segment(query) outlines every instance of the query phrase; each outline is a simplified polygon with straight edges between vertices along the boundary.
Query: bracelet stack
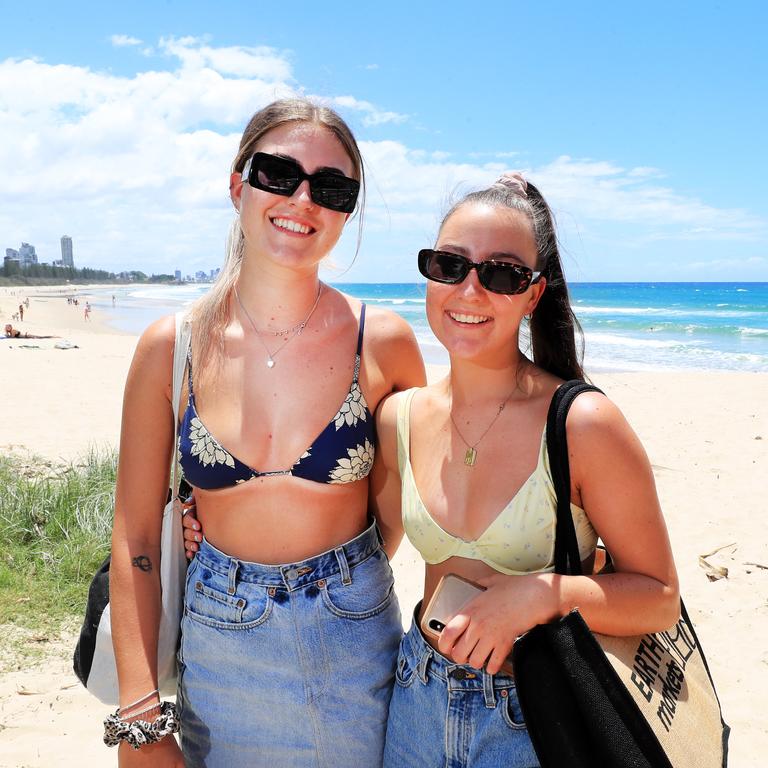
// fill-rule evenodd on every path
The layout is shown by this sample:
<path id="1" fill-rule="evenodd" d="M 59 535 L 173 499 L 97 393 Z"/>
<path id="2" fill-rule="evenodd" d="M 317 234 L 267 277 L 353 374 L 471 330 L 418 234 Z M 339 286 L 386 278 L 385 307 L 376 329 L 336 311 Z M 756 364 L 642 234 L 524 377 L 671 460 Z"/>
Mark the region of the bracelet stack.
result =
<path id="1" fill-rule="evenodd" d="M 175 703 L 159 701 L 159 691 L 155 689 L 127 706 L 119 708 L 104 720 L 104 743 L 108 746 L 115 746 L 124 740 L 134 748 L 138 749 L 147 744 L 155 743 L 169 735 L 178 732 L 179 724 Z M 151 722 L 145 719 L 155 713 Z M 158 699 L 149 703 L 157 695 Z"/>

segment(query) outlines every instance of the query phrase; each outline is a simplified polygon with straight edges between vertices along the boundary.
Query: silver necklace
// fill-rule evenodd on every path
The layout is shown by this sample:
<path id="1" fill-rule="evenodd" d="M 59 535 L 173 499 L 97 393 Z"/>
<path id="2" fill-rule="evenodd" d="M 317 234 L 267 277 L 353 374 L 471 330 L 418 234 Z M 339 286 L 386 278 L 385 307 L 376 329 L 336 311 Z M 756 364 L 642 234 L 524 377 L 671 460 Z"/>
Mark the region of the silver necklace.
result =
<path id="1" fill-rule="evenodd" d="M 475 465 L 477 458 L 477 447 L 482 440 L 490 430 L 500 416 L 513 393 L 511 392 L 504 401 L 500 404 L 496 413 L 488 426 L 476 441 L 472 445 L 467 441 L 462 434 L 453 416 L 452 409 L 452 396 L 449 408 L 449 417 L 458 435 L 467 447 L 464 459 L 464 465 L 471 467 Z"/>
<path id="2" fill-rule="evenodd" d="M 267 353 L 267 360 L 266 364 L 269 369 L 274 368 L 275 364 L 275 359 L 279 352 L 287 346 L 295 337 L 299 336 L 306 326 L 318 305 L 321 297 L 323 286 L 320 282 L 315 301 L 306 318 L 301 322 L 289 329 L 273 334 L 287 336 L 274 352 L 271 352 L 264 341 L 252 318 L 241 300 L 236 286 L 234 289 L 235 295 L 240 306 L 250 323 L 257 337 Z"/>

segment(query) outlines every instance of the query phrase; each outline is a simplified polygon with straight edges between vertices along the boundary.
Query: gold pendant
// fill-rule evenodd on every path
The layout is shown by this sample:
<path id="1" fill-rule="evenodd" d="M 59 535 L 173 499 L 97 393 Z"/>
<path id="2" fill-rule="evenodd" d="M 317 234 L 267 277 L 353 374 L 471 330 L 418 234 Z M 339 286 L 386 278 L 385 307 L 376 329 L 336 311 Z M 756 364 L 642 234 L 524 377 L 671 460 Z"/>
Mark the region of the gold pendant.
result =
<path id="1" fill-rule="evenodd" d="M 466 450 L 464 462 L 466 466 L 474 466 L 476 462 L 477 452 L 474 447 L 471 447 Z"/>

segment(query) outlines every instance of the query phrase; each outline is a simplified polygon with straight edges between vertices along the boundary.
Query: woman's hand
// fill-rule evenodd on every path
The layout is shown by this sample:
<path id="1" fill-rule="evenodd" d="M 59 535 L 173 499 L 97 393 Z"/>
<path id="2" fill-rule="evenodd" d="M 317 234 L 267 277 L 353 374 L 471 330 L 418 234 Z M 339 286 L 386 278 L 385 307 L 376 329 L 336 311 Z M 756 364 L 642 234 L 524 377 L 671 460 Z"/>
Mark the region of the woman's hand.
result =
<path id="1" fill-rule="evenodd" d="M 475 597 L 447 623 L 438 640 L 439 651 L 459 664 L 468 664 L 477 669 L 485 668 L 489 674 L 497 674 L 510 653 L 516 639 L 537 624 L 551 621 L 558 613 L 558 603 L 555 587 L 557 577 L 550 573 L 515 576 L 495 574 L 474 581 L 480 585 L 486 587 L 486 591 Z"/>
<path id="2" fill-rule="evenodd" d="M 182 504 L 183 511 L 182 516 L 186 554 L 187 558 L 191 560 L 195 555 L 199 548 L 199 543 L 202 539 L 202 528 L 200 523 L 196 517 L 196 507 L 193 493 Z"/>
<path id="3" fill-rule="evenodd" d="M 136 750 L 126 742 L 122 742 L 118 748 L 118 768 L 184 768 L 184 759 L 178 744 L 173 736 L 167 736 L 157 743 L 143 746 Z"/>

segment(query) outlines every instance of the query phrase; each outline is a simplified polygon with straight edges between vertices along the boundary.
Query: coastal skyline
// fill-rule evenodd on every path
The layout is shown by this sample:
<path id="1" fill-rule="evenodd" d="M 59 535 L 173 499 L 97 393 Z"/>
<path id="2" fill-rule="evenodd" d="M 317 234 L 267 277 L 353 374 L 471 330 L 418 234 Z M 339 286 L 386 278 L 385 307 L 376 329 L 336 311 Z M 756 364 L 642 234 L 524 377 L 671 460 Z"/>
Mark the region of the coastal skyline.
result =
<path id="1" fill-rule="evenodd" d="M 94 14 L 89 3 L 4 5 L 0 49 L 0 242 L 34 242 L 42 261 L 57 251 L 62 231 L 76 240 L 79 265 L 108 270 L 191 274 L 220 265 L 232 212 L 227 192 L 229 168 L 243 126 L 252 112 L 272 99 L 293 93 L 319 99 L 339 110 L 356 133 L 367 164 L 368 196 L 362 245 L 356 260 L 357 219 L 350 223 L 325 278 L 336 282 L 418 281 L 414 253 L 433 241 L 441 214 L 459 193 L 491 183 L 504 168 L 519 167 L 541 188 L 557 213 L 568 276 L 573 281 L 768 281 L 768 199 L 763 132 L 768 112 L 763 90 L 768 68 L 760 37 L 768 12 L 756 3 L 676 9 L 652 1 L 639 10 L 598 3 L 582 8 L 517 7 L 498 1 L 469 9 L 395 1 L 380 10 L 349 5 L 335 13 L 300 2 L 288 25 L 279 6 L 234 2 L 215 12 L 202 2 L 139 3 Z"/>

